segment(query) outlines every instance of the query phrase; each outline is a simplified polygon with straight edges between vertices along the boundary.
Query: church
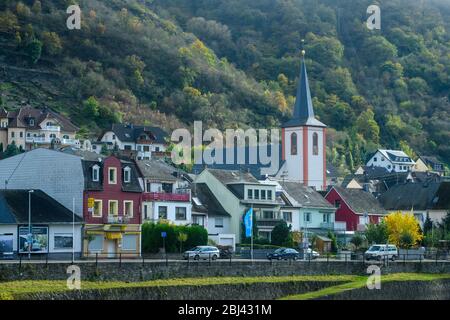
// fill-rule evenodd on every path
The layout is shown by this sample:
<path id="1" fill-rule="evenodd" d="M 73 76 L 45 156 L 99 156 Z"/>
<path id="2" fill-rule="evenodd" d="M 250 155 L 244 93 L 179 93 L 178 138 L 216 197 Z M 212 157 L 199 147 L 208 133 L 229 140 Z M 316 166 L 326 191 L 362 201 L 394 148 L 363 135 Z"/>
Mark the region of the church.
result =
<path id="1" fill-rule="evenodd" d="M 269 147 L 268 154 L 278 153 L 280 161 L 278 171 L 272 178 L 279 180 L 298 182 L 311 187 L 318 191 L 327 190 L 326 181 L 327 181 L 326 170 L 326 125 L 315 118 L 314 109 L 312 101 L 308 78 L 305 60 L 305 51 L 302 51 L 302 58 L 300 74 L 293 114 L 292 118 L 281 126 L 281 145 L 277 148 Z M 255 165 L 248 161 L 250 152 L 260 153 L 252 147 L 247 146 L 242 151 L 237 146 L 233 154 L 235 155 L 243 152 L 246 156 L 245 161 L 243 164 L 237 162 L 237 158 L 230 161 L 225 160 L 225 164 L 216 164 L 208 165 L 207 168 L 227 170 L 239 170 L 249 172 L 254 175 L 257 179 L 265 179 L 269 177 L 262 173 L 267 166 L 260 163 L 259 160 Z M 201 172 L 206 166 L 207 165 L 194 165 L 193 172 L 197 174 Z M 260 145 L 255 148 L 261 148 Z"/>

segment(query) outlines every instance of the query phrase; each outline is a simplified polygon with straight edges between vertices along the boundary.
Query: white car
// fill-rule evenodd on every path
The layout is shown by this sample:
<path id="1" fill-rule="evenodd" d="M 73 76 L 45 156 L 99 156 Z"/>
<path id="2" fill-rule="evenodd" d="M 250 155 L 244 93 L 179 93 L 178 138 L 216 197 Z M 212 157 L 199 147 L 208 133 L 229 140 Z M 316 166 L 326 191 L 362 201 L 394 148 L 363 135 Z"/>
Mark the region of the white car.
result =
<path id="1" fill-rule="evenodd" d="M 310 256 L 312 258 L 310 259 L 315 259 L 321 256 L 320 255 L 319 253 L 315 251 L 310 248 L 309 248 L 305 251 L 305 255 L 308 260 Z"/>
<path id="2" fill-rule="evenodd" d="M 374 244 L 366 251 L 364 255 L 366 260 L 372 260 L 372 259 L 380 261 L 384 259 L 391 259 L 393 262 L 398 256 L 398 250 L 396 246 L 394 245 L 378 244 Z"/>
<path id="3" fill-rule="evenodd" d="M 198 246 L 194 248 L 185 252 L 184 253 L 183 257 L 185 258 L 183 259 L 188 259 L 201 260 L 199 259 L 207 260 L 212 259 L 210 260 L 215 260 L 219 258 L 220 256 L 220 252 L 218 248 L 213 246 Z"/>

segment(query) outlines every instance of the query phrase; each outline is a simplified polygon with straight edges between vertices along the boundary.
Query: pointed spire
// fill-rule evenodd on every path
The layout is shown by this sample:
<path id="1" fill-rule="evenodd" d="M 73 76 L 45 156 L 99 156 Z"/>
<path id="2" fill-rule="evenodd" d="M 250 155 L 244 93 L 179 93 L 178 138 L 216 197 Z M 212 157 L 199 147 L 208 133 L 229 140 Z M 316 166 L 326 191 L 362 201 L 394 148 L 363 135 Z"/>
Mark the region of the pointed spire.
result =
<path id="1" fill-rule="evenodd" d="M 295 104 L 294 107 L 293 118 L 282 126 L 285 127 L 289 127 L 307 125 L 323 127 L 327 127 L 315 118 L 312 100 L 310 90 L 308 77 L 306 68 L 305 57 L 306 52 L 303 48 L 304 40 L 302 40 L 301 63 L 301 68 Z"/>
<path id="2" fill-rule="evenodd" d="M 302 54 L 301 69 L 299 81 L 297 89 L 297 93 L 296 100 L 294 107 L 294 117 L 305 121 L 310 118 L 314 118 L 314 112 L 307 73 L 305 61 L 305 50 L 302 50 Z"/>

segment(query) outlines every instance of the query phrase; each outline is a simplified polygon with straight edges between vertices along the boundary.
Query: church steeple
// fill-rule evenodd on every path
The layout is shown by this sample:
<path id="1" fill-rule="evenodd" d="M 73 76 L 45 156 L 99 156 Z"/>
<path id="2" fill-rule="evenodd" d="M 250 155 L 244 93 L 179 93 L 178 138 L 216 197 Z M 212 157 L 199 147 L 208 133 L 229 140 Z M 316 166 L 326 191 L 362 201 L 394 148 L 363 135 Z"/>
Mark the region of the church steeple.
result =
<path id="1" fill-rule="evenodd" d="M 326 127 L 326 125 L 315 119 L 314 110 L 310 90 L 308 77 L 306 67 L 305 58 L 305 50 L 302 50 L 301 68 L 297 91 L 296 101 L 294 106 L 293 117 L 291 120 L 282 125 L 285 127 L 291 127 L 307 125 L 321 127 Z"/>

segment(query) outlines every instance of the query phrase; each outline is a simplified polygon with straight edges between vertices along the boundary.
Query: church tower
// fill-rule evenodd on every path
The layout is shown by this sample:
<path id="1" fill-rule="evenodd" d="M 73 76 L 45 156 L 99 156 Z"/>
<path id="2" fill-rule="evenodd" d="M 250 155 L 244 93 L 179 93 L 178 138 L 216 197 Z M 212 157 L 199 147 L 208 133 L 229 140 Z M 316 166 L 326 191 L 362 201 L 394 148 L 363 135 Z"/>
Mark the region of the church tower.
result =
<path id="1" fill-rule="evenodd" d="M 326 190 L 326 125 L 315 118 L 308 79 L 304 57 L 306 52 L 302 50 L 302 57 L 300 77 L 297 90 L 296 102 L 294 107 L 293 118 L 282 125 L 282 155 L 284 176 L 289 180 L 303 183 L 305 185 L 314 187 L 318 190 Z"/>

